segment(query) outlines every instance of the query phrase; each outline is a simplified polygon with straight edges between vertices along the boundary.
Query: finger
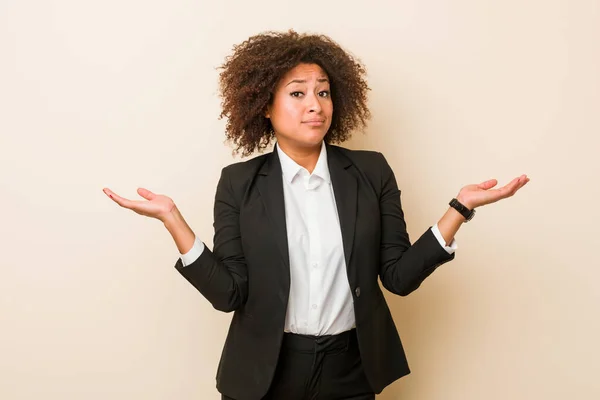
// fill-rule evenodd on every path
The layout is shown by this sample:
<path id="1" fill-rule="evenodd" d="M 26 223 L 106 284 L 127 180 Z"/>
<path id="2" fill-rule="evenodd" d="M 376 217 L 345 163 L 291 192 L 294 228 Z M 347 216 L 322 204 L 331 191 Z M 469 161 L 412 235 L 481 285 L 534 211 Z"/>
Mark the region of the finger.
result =
<path id="1" fill-rule="evenodd" d="M 485 204 L 493 203 L 502 199 L 507 198 L 515 194 L 518 189 L 519 189 L 529 181 L 529 177 L 528 179 L 525 174 L 522 176 L 514 179 L 506 185 L 500 188 L 492 190 L 488 190 L 486 193 L 487 196 Z"/>
<path id="2" fill-rule="evenodd" d="M 122 197 L 113 192 L 110 189 L 106 188 L 102 190 L 115 202 L 122 207 L 126 208 L 131 209 L 134 207 L 136 202 Z"/>
<path id="3" fill-rule="evenodd" d="M 525 176 L 525 178 L 521 178 L 519 182 L 519 184 L 516 190 L 518 190 L 527 184 L 530 180 L 529 178 Z"/>
<path id="4" fill-rule="evenodd" d="M 526 184 L 529 180 L 528 176 L 524 174 L 517 178 L 518 183 L 516 188 L 517 190 Z"/>
<path id="5" fill-rule="evenodd" d="M 513 195 L 514 195 L 519 188 L 522 187 L 524 180 L 524 175 L 523 174 L 522 176 L 515 178 L 509 183 L 499 190 L 503 191 L 502 192 L 504 197 L 509 197 Z"/>
<path id="6" fill-rule="evenodd" d="M 115 200 L 116 197 L 119 197 L 116 194 L 109 189 L 107 188 L 103 188 L 103 192 L 109 197 L 114 200 Z"/>

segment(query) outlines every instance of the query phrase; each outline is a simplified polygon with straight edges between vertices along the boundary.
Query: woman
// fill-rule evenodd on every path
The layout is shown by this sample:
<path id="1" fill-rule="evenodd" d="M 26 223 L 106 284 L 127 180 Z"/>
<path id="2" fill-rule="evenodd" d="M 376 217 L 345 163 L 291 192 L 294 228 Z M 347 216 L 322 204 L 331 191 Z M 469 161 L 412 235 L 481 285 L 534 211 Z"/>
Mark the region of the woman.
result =
<path id="1" fill-rule="evenodd" d="M 214 247 L 212 252 L 193 233 L 171 198 L 140 188 L 137 193 L 148 201 L 132 201 L 103 189 L 118 205 L 161 221 L 172 236 L 181 255 L 174 267 L 219 310 L 234 313 L 217 372 L 217 387 L 225 399 L 372 399 L 393 381 L 409 373 L 402 345 L 378 281 L 390 292 L 405 296 L 416 289 L 439 265 L 454 259 L 455 235 L 461 225 L 472 218 L 475 208 L 511 196 L 530 180 L 524 174 L 500 189 L 491 189 L 498 183 L 494 180 L 462 187 L 440 220 L 411 245 L 407 232 L 395 177 L 384 157 L 378 152 L 348 150 L 332 145 L 347 140 L 354 129 L 362 128 L 369 117 L 364 67 L 329 38 L 319 35 L 302 35 L 292 32 L 255 35 L 237 47 L 225 63 L 219 79 L 223 101 L 222 117 L 227 117 L 227 136 L 245 156 L 263 149 L 276 139 L 274 151 L 224 168 L 216 192 L 214 212 Z"/>

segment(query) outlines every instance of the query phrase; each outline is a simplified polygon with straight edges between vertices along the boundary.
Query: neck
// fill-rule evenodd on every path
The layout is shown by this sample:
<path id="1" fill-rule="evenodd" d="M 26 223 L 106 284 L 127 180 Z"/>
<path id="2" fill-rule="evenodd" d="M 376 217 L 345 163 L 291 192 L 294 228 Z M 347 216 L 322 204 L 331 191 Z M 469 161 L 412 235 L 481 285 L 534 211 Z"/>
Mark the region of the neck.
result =
<path id="1" fill-rule="evenodd" d="M 306 169 L 310 173 L 312 173 L 318 161 L 321 151 L 322 144 L 320 142 L 317 146 L 304 147 L 292 146 L 284 141 L 282 142 L 278 141 L 277 143 L 280 148 L 285 153 L 295 162 L 299 165 Z"/>

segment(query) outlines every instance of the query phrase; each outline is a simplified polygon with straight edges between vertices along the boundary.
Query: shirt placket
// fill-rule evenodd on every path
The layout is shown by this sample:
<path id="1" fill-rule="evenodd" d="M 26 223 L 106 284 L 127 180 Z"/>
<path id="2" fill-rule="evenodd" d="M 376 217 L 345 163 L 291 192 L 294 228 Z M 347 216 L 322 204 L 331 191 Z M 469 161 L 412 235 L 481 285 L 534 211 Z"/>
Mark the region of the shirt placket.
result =
<path id="1" fill-rule="evenodd" d="M 307 259 L 308 265 L 306 266 L 309 277 L 309 288 L 308 321 L 304 324 L 312 330 L 318 329 L 321 312 L 321 294 L 319 290 L 319 284 L 322 278 L 321 273 L 322 269 L 320 264 L 321 244 L 321 236 L 319 226 L 319 215 L 318 211 L 319 207 L 317 190 L 313 187 L 319 182 L 316 182 L 319 178 L 315 176 L 306 177 L 305 187 L 306 191 L 306 206 L 307 225 L 309 241 L 309 253 Z"/>

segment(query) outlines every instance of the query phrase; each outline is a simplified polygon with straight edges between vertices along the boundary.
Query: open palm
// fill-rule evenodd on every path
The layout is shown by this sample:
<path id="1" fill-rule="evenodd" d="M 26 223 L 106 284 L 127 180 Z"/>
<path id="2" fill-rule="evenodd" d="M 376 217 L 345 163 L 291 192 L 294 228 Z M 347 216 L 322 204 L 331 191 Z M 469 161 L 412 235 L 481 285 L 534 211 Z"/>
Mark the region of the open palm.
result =
<path id="1" fill-rule="evenodd" d="M 144 188 L 138 188 L 137 193 L 146 200 L 132 200 L 121 197 L 107 188 L 103 188 L 103 192 L 108 196 L 116 203 L 122 207 L 129 209 L 141 215 L 158 219 L 164 221 L 165 217 L 171 213 L 175 205 L 172 199 L 164 195 L 156 194 Z"/>
<path id="2" fill-rule="evenodd" d="M 457 199 L 468 208 L 471 209 L 479 207 L 488 204 L 493 203 L 505 198 L 513 196 L 519 189 L 529 182 L 527 175 L 521 175 L 520 177 L 514 178 L 509 184 L 497 189 L 491 189 L 498 184 L 497 179 L 493 179 L 477 184 L 467 185 L 461 189 Z"/>

